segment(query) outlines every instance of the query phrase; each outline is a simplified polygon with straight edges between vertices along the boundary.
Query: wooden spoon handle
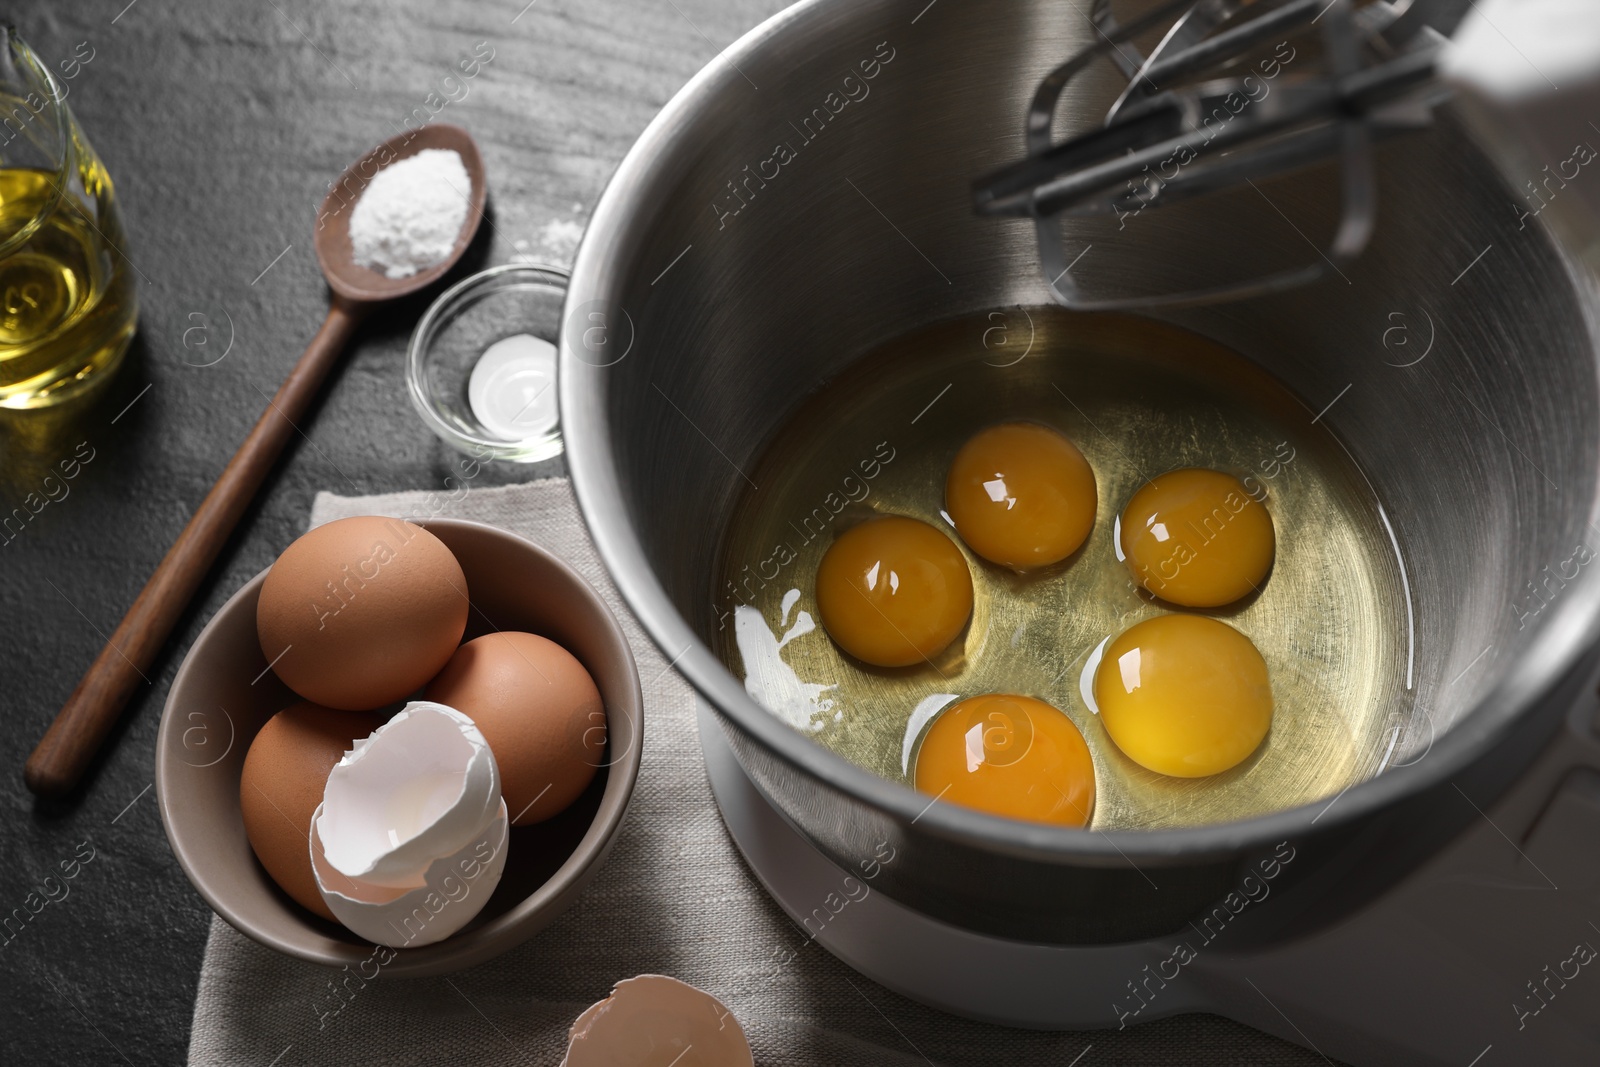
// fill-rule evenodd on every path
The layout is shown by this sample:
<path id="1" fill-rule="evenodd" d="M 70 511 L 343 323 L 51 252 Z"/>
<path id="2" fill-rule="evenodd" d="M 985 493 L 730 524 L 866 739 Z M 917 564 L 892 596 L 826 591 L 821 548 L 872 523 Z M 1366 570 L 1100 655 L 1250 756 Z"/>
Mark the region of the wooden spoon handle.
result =
<path id="1" fill-rule="evenodd" d="M 28 788 L 40 796 L 58 796 L 73 789 L 113 726 L 138 682 L 142 681 L 169 634 L 288 441 L 299 434 L 297 425 L 347 343 L 366 307 L 335 297 L 326 319 L 249 434 L 156 569 L 108 641 L 68 698 L 28 760 L 23 775 Z"/>

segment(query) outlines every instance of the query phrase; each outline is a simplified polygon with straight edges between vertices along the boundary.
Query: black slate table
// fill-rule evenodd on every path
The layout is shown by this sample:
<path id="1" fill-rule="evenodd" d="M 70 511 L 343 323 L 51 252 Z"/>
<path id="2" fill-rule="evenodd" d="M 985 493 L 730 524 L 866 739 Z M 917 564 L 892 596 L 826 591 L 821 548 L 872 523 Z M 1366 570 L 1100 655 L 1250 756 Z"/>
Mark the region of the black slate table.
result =
<path id="1" fill-rule="evenodd" d="M 0 515 L 20 503 L 62 458 L 93 453 L 64 498 L 51 502 L 0 548 L 0 856 L 0 919 L 21 907 L 28 918 L 0 930 L 0 1063 L 182 1063 L 210 911 L 188 884 L 166 845 L 151 787 L 155 738 L 163 700 L 184 651 L 220 604 L 300 532 L 317 489 L 350 494 L 443 487 L 455 458 L 413 415 L 402 386 L 403 347 L 425 297 L 368 320 L 303 430 L 219 560 L 82 789 L 64 802 L 35 801 L 20 781 L 25 757 L 284 376 L 326 311 L 326 292 L 311 249 L 312 215 L 330 180 L 367 148 L 411 121 L 459 59 L 486 41 L 494 56 L 436 117 L 468 126 L 485 150 L 492 213 L 467 267 L 523 257 L 561 262 L 618 160 L 671 93 L 739 34 L 784 5 L 781 0 L 642 0 L 630 5 L 563 0 L 411 0 L 324 5 L 302 0 L 84 0 L 26 0 L 8 17 L 50 65 L 85 55 L 67 99 L 116 181 L 142 304 L 140 331 L 119 374 L 93 402 L 46 414 L 0 413 Z M 561 473 L 561 461 L 485 471 L 482 485 Z M 1295 1050 L 1235 1027 L 1242 1041 L 1277 1046 L 1273 1062 L 1300 1062 Z M 75 877 L 43 885 L 62 863 L 77 863 Z"/>

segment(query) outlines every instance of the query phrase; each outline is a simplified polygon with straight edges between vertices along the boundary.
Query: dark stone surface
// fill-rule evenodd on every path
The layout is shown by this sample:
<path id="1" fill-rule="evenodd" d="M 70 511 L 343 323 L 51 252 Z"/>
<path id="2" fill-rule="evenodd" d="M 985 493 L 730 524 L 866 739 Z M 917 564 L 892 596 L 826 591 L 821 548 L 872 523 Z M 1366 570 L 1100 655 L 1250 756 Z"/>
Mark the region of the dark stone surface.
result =
<path id="1" fill-rule="evenodd" d="M 222 556 L 79 794 L 61 803 L 36 802 L 20 781 L 25 757 L 314 331 L 326 309 L 326 291 L 310 248 L 313 211 L 331 178 L 371 145 L 391 135 L 475 43 L 489 41 L 495 57 L 439 119 L 468 126 L 484 148 L 493 215 L 476 259 L 566 258 L 558 224 L 583 221 L 625 149 L 675 90 L 720 48 L 782 5 L 781 0 L 580 3 L 576 0 L 348 3 L 128 0 L 26 0 L 8 16 L 52 66 L 86 41 L 94 56 L 71 84 L 69 102 L 115 179 L 142 301 L 141 331 L 116 379 L 93 402 L 46 416 L 0 413 L 0 512 L 9 511 L 83 441 L 94 454 L 64 498 L 45 507 L 0 554 L 0 695 L 8 725 L 0 742 L 0 917 L 12 912 L 75 859 L 74 878 L 51 883 L 57 898 L 0 938 L 0 1063 L 182 1063 L 210 912 L 171 858 L 151 789 L 156 731 L 166 691 L 185 650 L 221 603 L 300 532 L 317 489 L 351 494 L 442 487 L 456 457 L 415 419 L 402 387 L 403 346 L 424 300 L 395 308 L 367 322 L 320 404 Z M 486 471 L 479 485 L 560 472 L 560 463 Z M 1253 1049 L 1268 1040 L 1232 1023 L 1211 1022 Z"/>
<path id="2" fill-rule="evenodd" d="M 643 6 L 626 37 L 584 4 L 542 0 L 513 22 L 525 1 L 320 5 L 294 0 L 262 4 L 100 0 L 84 4 L 18 3 L 7 16 L 52 67 L 86 41 L 94 56 L 70 84 L 68 102 L 115 179 L 142 303 L 140 333 L 118 375 L 94 402 L 44 417 L 0 412 L 0 511 L 10 512 L 81 441 L 95 452 L 64 498 L 45 507 L 0 554 L 0 695 L 9 724 L 0 747 L 0 915 L 27 906 L 28 894 L 81 850 L 94 855 L 21 930 L 0 933 L 0 1061 L 10 1064 L 182 1063 L 210 911 L 188 884 L 166 845 L 151 786 L 155 736 L 167 688 L 187 647 L 220 604 L 302 530 L 317 489 L 353 494 L 441 486 L 456 457 L 415 418 L 403 389 L 403 346 L 425 299 L 369 319 L 296 442 L 224 553 L 79 794 L 63 803 L 38 803 L 20 781 L 27 754 L 315 330 L 326 309 L 326 290 L 311 250 L 312 214 L 332 177 L 373 144 L 391 135 L 476 43 L 489 41 L 495 57 L 437 117 L 471 128 L 487 158 L 493 214 L 475 258 L 501 263 L 519 254 L 561 262 L 571 243 L 540 241 L 550 222 L 583 221 L 633 137 L 715 50 L 667 4 Z M 686 16 L 724 45 L 779 5 L 681 1 Z M 476 484 L 494 484 L 560 472 L 557 463 L 487 470 Z"/>

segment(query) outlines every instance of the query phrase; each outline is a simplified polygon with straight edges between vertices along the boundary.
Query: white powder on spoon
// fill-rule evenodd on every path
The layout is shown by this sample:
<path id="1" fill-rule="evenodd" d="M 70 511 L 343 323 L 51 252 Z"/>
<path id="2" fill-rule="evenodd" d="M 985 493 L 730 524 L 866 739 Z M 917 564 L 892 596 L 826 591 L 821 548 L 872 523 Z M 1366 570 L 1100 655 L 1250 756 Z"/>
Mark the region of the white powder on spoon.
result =
<path id="1" fill-rule="evenodd" d="M 349 232 L 354 262 L 392 278 L 404 278 L 435 265 L 448 256 L 465 221 L 471 194 L 471 181 L 458 152 L 446 149 L 426 149 L 383 168 L 370 180 L 350 216 Z"/>

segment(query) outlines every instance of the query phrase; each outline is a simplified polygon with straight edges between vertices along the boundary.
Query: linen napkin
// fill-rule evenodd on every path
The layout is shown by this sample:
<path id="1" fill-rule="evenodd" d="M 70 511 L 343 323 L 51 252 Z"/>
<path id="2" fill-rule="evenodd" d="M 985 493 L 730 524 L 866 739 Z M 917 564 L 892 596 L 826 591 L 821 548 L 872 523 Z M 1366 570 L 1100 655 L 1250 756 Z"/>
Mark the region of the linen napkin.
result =
<path id="1" fill-rule="evenodd" d="M 621 623 L 637 660 L 644 691 L 645 741 L 642 767 L 628 816 L 604 868 L 564 916 L 527 943 L 471 970 L 422 980 L 380 975 L 369 981 L 291 959 L 258 945 L 214 917 L 200 976 L 189 1055 L 190 1065 L 289 1067 L 304 1064 L 380 1067 L 560 1064 L 570 1022 L 620 980 L 641 973 L 666 973 L 703 988 L 723 1001 L 744 1025 L 758 1064 L 899 1067 L 1008 1063 L 1092 1067 L 1121 1064 L 1276 1065 L 1324 1063 L 1321 1057 L 1217 1016 L 1194 1015 L 1154 1022 L 1121 1032 L 1049 1033 L 1018 1031 L 961 1020 L 900 997 L 852 971 L 814 943 L 763 893 L 727 835 L 710 793 L 697 738 L 692 690 L 667 664 L 622 603 L 594 551 L 565 478 L 454 494 L 410 492 L 351 498 L 319 493 L 309 525 L 358 514 L 471 519 L 514 531 L 557 554 L 597 588 Z M 798 953 L 775 977 L 770 963 L 776 950 Z"/>

